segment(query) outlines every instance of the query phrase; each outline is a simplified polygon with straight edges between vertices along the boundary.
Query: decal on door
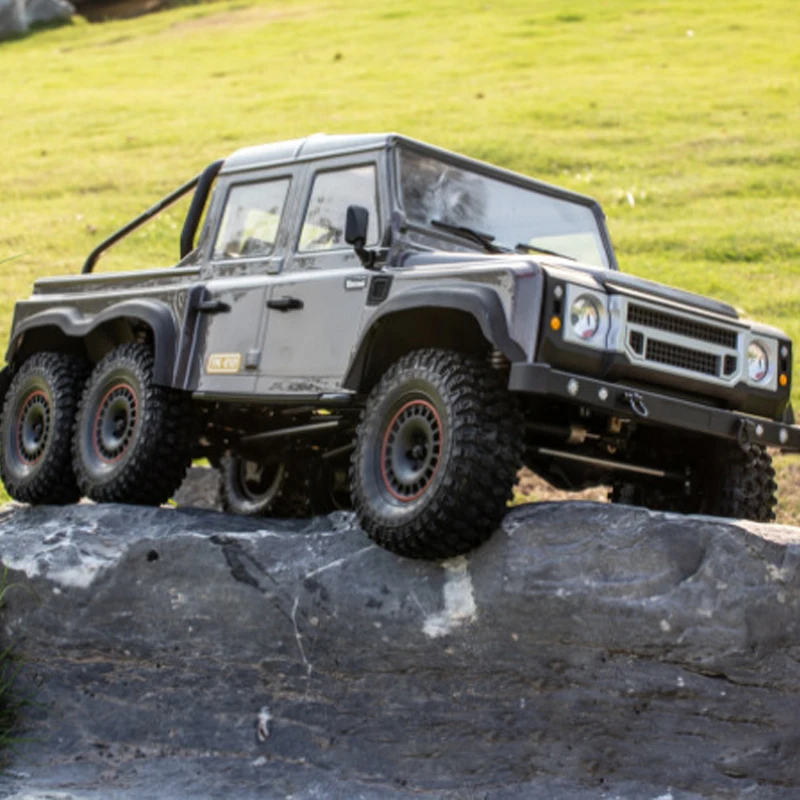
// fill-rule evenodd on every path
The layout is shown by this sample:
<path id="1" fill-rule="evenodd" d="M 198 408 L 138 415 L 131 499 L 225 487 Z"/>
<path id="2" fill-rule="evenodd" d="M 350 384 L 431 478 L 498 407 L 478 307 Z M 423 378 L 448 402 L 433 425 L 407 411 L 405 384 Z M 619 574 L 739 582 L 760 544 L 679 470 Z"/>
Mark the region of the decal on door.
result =
<path id="1" fill-rule="evenodd" d="M 209 356 L 206 367 L 206 374 L 235 374 L 239 372 L 243 356 L 239 353 L 214 353 Z"/>

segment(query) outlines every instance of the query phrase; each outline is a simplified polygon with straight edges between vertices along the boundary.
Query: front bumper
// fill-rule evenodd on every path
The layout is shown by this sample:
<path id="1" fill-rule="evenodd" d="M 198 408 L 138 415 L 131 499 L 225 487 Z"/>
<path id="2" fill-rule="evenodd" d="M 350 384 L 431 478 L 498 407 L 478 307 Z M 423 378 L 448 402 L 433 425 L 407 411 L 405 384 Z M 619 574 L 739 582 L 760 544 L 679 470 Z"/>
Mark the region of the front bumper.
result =
<path id="1" fill-rule="evenodd" d="M 576 374 L 552 369 L 548 364 L 512 364 L 509 379 L 509 390 L 557 398 L 576 403 L 610 415 L 639 422 L 737 441 L 744 446 L 753 443 L 780 448 L 785 451 L 800 452 L 800 426 L 782 423 L 755 416 L 707 406 L 616 382 L 599 381 Z"/>

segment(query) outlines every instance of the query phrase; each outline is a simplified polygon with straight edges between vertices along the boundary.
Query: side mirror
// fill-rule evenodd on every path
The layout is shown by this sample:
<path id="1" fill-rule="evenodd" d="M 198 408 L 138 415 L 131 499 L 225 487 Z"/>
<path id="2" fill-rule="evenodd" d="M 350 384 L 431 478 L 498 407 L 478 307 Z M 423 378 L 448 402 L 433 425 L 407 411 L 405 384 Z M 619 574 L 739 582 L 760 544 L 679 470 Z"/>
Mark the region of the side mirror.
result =
<path id="1" fill-rule="evenodd" d="M 345 232 L 344 238 L 347 243 L 352 245 L 363 266 L 368 269 L 373 269 L 375 262 L 375 252 L 365 249 L 368 234 L 369 212 L 366 208 L 356 205 L 349 205 L 346 212 Z"/>
<path id="2" fill-rule="evenodd" d="M 365 207 L 354 205 L 349 205 L 346 212 L 345 237 L 345 241 L 357 250 L 364 248 L 367 238 L 369 219 L 369 212 Z"/>

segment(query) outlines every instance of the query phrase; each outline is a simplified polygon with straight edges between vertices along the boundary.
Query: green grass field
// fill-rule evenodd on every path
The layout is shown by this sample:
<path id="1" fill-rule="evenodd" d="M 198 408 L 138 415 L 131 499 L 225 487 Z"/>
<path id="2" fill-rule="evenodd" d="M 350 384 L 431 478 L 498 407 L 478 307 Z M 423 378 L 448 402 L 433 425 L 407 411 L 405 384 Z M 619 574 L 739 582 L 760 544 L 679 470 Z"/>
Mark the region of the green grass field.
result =
<path id="1" fill-rule="evenodd" d="M 92 25 L 82 22 L 0 45 L 0 122 L 5 155 L 0 176 L 0 260 L 4 286 L 0 306 L 0 340 L 7 340 L 13 304 L 38 276 L 77 272 L 87 252 L 103 237 L 211 161 L 240 146 L 312 133 L 395 130 L 593 195 L 604 205 L 623 270 L 721 298 L 800 339 L 800 20 L 795 1 L 604 0 L 477 2 L 466 0 L 397 1 L 391 4 L 339 0 L 256 2 L 243 1 L 184 7 L 139 19 Z M 182 209 L 177 208 L 102 267 L 167 264 L 175 261 Z"/>

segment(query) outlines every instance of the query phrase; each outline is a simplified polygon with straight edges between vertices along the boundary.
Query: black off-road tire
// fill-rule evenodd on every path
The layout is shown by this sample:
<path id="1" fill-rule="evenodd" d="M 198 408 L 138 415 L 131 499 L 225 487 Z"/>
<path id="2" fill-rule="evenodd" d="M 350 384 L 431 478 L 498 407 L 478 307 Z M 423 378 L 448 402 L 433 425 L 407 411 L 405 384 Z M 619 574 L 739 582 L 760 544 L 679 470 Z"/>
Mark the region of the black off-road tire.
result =
<path id="1" fill-rule="evenodd" d="M 181 484 L 188 469 L 193 425 L 191 403 L 185 394 L 153 384 L 153 356 L 147 345 L 137 343 L 119 346 L 98 363 L 86 384 L 75 423 L 73 442 L 73 464 L 79 487 L 83 494 L 98 502 L 118 502 L 145 505 L 158 505 L 167 501 Z"/>
<path id="2" fill-rule="evenodd" d="M 738 444 L 721 441 L 708 444 L 701 448 L 697 444 L 687 445 L 684 451 L 685 462 L 690 468 L 688 475 L 689 491 L 681 491 L 681 485 L 647 478 L 615 483 L 609 495 L 610 502 L 646 507 L 653 510 L 708 514 L 714 516 L 769 522 L 775 519 L 774 508 L 777 504 L 775 474 L 770 455 L 762 445 L 751 445 L 746 452 Z"/>
<path id="3" fill-rule="evenodd" d="M 400 555 L 414 558 L 443 559 L 464 553 L 483 543 L 494 531 L 504 515 L 522 457 L 522 418 L 497 373 L 477 358 L 451 351 L 424 349 L 409 353 L 389 368 L 368 397 L 357 432 L 357 441 L 351 464 L 351 482 L 354 507 L 364 530 L 376 543 Z"/>
<path id="4" fill-rule="evenodd" d="M 284 487 L 287 471 L 285 462 L 279 459 L 258 463 L 227 453 L 221 460 L 219 466 L 219 492 L 221 505 L 224 511 L 244 516 L 262 516 L 269 515 Z"/>
<path id="5" fill-rule="evenodd" d="M 350 484 L 350 453 L 331 459 L 319 458 L 319 465 L 310 487 L 311 506 L 314 514 L 326 514 L 339 510 L 351 511 L 353 507 L 352 495 Z"/>
<path id="6" fill-rule="evenodd" d="M 708 502 L 706 513 L 717 516 L 771 523 L 775 518 L 774 509 L 777 503 L 775 475 L 771 456 L 763 445 L 752 444 L 745 452 L 738 444 L 719 443 L 714 452 L 714 462 L 709 465 L 710 473 L 708 483 Z"/>
<path id="7" fill-rule="evenodd" d="M 81 391 L 89 365 L 79 357 L 43 351 L 34 355 L 25 362 L 13 378 L 6 396 L 0 427 L 0 476 L 10 496 L 19 501 L 34 504 L 66 504 L 76 502 L 81 496 L 71 465 L 71 446 L 73 425 Z"/>
<path id="8" fill-rule="evenodd" d="M 268 459 L 262 464 L 231 454 L 226 454 L 221 460 L 219 467 L 219 496 L 223 511 L 245 516 L 266 516 L 278 518 L 307 518 L 316 513 L 325 513 L 313 506 L 308 476 L 308 466 L 298 461 L 282 458 Z"/>

